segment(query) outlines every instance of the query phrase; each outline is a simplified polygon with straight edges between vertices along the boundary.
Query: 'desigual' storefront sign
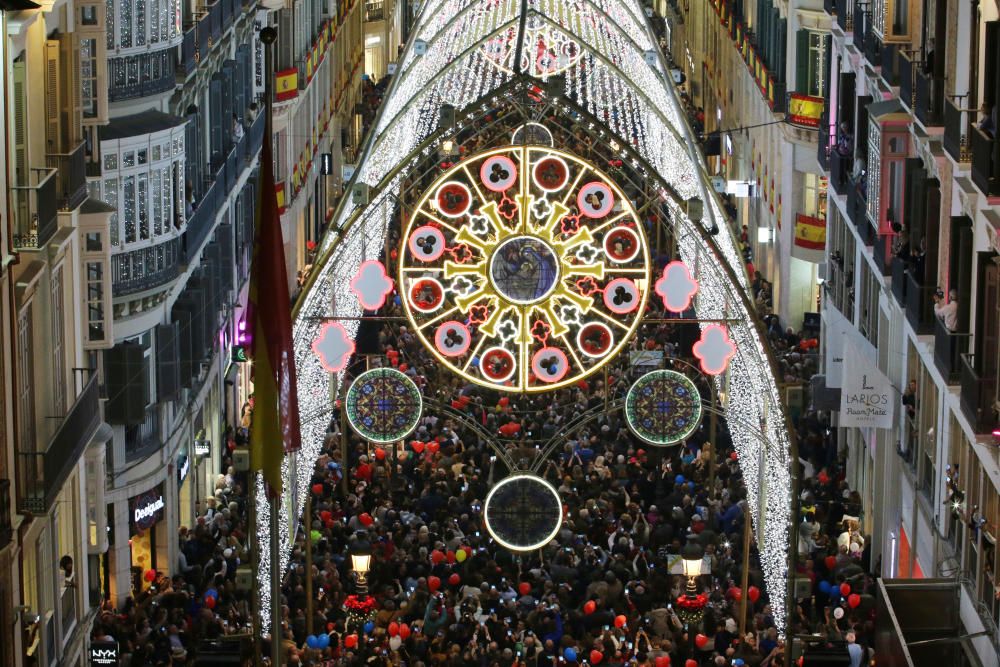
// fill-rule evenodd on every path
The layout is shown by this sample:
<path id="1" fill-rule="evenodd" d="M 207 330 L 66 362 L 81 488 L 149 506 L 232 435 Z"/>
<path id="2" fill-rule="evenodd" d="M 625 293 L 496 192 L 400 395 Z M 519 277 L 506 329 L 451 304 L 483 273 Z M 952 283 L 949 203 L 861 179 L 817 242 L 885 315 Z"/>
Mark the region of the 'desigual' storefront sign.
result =
<path id="1" fill-rule="evenodd" d="M 156 487 L 129 500 L 130 515 L 130 527 L 134 533 L 147 530 L 163 518 L 165 503 L 161 484 Z"/>

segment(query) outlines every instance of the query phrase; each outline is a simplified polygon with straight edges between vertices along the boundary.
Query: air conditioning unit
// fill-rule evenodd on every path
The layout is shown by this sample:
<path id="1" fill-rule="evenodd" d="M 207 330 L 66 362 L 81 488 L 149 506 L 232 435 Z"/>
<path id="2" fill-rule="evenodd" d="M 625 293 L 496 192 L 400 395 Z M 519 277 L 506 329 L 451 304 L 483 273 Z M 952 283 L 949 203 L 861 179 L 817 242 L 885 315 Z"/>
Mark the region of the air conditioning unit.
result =
<path id="1" fill-rule="evenodd" d="M 356 207 L 363 207 L 368 205 L 369 201 L 369 188 L 367 183 L 354 183 L 351 189 L 351 197 L 352 205 Z"/>
<path id="2" fill-rule="evenodd" d="M 244 447 L 236 448 L 233 453 L 233 466 L 237 472 L 245 472 L 250 470 L 250 456 L 249 449 Z"/>

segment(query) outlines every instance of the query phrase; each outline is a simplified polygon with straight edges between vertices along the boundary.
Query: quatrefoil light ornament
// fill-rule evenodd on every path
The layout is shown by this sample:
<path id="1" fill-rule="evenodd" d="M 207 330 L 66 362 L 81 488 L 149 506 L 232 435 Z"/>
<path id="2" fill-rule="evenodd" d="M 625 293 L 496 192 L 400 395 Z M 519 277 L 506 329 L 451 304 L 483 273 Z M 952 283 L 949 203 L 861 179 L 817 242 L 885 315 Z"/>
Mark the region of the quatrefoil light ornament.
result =
<path id="1" fill-rule="evenodd" d="M 721 325 L 715 324 L 707 327 L 702 331 L 701 338 L 694 345 L 692 349 L 693 355 L 699 359 L 702 371 L 709 375 L 721 375 L 727 368 L 730 361 L 735 354 L 736 348 L 729 336 L 727 329 Z"/>
<path id="2" fill-rule="evenodd" d="M 690 306 L 693 296 L 697 293 L 699 286 L 698 282 L 693 278 L 687 265 L 680 261 L 672 261 L 665 267 L 661 278 L 656 281 L 655 288 L 656 294 L 660 296 L 666 309 L 675 313 L 685 312 Z"/>
<path id="3" fill-rule="evenodd" d="M 317 356 L 323 368 L 329 372 L 336 373 L 344 370 L 349 359 L 355 350 L 355 343 L 348 335 L 342 324 L 338 322 L 327 322 L 321 327 L 319 335 L 312 343 L 312 350 Z"/>
<path id="4" fill-rule="evenodd" d="M 393 282 L 387 275 L 381 262 L 374 260 L 369 260 L 362 263 L 350 284 L 359 302 L 365 310 L 377 310 L 384 305 L 386 296 L 393 290 Z"/>

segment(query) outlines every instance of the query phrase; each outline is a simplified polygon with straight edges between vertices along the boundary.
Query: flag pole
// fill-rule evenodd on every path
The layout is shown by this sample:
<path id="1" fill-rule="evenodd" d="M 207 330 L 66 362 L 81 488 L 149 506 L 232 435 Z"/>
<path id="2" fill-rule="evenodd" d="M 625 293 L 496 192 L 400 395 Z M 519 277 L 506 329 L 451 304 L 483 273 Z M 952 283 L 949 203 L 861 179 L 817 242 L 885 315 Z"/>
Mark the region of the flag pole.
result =
<path id="1" fill-rule="evenodd" d="M 269 489 L 269 528 L 270 570 L 271 662 L 273 667 L 278 667 L 282 664 L 281 657 L 282 640 L 281 613 L 280 525 L 281 495 L 274 489 Z M 274 65 L 273 45 L 277 38 L 277 30 L 270 25 L 260 30 L 260 39 L 264 46 L 264 63 L 265 135 L 262 141 L 272 141 L 271 134 L 273 130 L 272 114 Z"/>

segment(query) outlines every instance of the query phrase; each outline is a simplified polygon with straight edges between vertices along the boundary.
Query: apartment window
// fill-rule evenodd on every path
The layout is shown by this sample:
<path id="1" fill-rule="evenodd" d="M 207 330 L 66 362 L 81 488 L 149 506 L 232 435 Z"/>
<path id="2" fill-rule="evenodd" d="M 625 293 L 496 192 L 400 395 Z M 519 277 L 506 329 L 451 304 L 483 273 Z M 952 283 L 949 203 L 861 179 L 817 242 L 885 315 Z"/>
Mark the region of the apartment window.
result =
<path id="1" fill-rule="evenodd" d="M 106 47 L 109 51 L 115 48 L 115 0 L 107 0 L 106 7 Z"/>
<path id="2" fill-rule="evenodd" d="M 119 180 L 116 178 L 110 178 L 104 180 L 103 197 L 102 201 L 110 206 L 115 208 L 115 212 L 109 216 L 109 228 L 110 242 L 112 246 L 116 247 L 120 245 L 120 238 L 119 215 L 117 211 L 119 198 L 118 189 Z M 107 166 L 107 159 L 105 163 Z"/>
<path id="3" fill-rule="evenodd" d="M 136 18 L 135 35 L 135 42 L 136 46 L 140 46 L 145 45 L 146 39 L 146 9 L 145 0 L 135 0 L 135 14 Z"/>
<path id="4" fill-rule="evenodd" d="M 153 232 L 156 236 L 162 234 L 163 230 L 162 202 L 161 179 L 161 173 L 158 169 L 150 173 L 151 183 L 151 205 Z"/>
<path id="5" fill-rule="evenodd" d="M 861 270 L 860 295 L 860 311 L 859 328 L 865 337 L 874 345 L 878 346 L 878 330 L 880 281 L 876 279 L 866 262 L 862 262 L 860 266 Z"/>
<path id="6" fill-rule="evenodd" d="M 148 240 L 150 237 L 150 230 L 148 214 L 148 194 L 147 190 L 148 178 L 148 174 L 139 174 L 137 178 L 137 216 L 139 227 L 139 235 L 142 240 Z"/>
<path id="7" fill-rule="evenodd" d="M 801 28 L 797 33 L 796 74 L 796 90 L 800 93 L 819 97 L 823 95 L 825 72 L 825 54 L 826 46 L 824 33 Z"/>
<path id="8" fill-rule="evenodd" d="M 136 231 L 135 182 L 135 176 L 128 176 L 123 179 L 123 193 L 122 212 L 124 220 L 125 242 L 128 243 L 135 242 L 137 239 Z"/>
<path id="9" fill-rule="evenodd" d="M 19 417 L 20 451 L 31 452 L 35 450 L 35 437 L 36 433 L 35 414 L 33 364 L 33 343 L 32 304 L 28 304 L 19 315 L 18 324 L 18 355 L 22 362 L 17 385 L 18 391 L 18 411 Z"/>
<path id="10" fill-rule="evenodd" d="M 95 38 L 88 38 L 80 37 L 79 42 L 81 86 L 81 95 L 82 109 L 84 118 L 96 118 L 98 114 L 98 83 L 97 42 Z"/>
<path id="11" fill-rule="evenodd" d="M 873 122 L 869 124 L 867 171 L 867 216 L 877 228 L 880 223 L 881 189 L 881 133 L 879 125 Z"/>
<path id="12" fill-rule="evenodd" d="M 133 0 L 120 0 L 119 7 L 119 20 L 120 46 L 123 48 L 128 48 L 132 46 L 133 42 L 133 28 L 132 24 L 133 8 Z"/>
<path id="13" fill-rule="evenodd" d="M 149 40 L 152 45 L 160 41 L 160 22 L 159 11 L 160 4 L 159 0 L 149 0 L 150 12 L 150 36 Z"/>
<path id="14" fill-rule="evenodd" d="M 53 387 L 52 394 L 54 415 L 62 415 L 66 410 L 66 385 L 64 347 L 64 325 L 63 268 L 61 264 L 53 269 L 50 284 L 51 302 L 50 306 L 51 322 L 51 350 L 53 381 Z"/>

